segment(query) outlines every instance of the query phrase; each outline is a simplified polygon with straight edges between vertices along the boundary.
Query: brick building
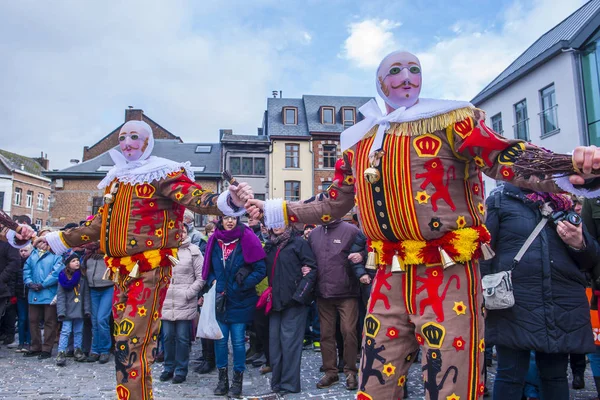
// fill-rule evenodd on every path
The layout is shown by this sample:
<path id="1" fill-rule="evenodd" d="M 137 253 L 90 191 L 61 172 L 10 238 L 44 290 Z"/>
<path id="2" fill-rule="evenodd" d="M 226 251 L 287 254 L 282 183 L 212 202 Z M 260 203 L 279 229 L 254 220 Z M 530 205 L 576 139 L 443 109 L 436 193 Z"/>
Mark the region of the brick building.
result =
<path id="1" fill-rule="evenodd" d="M 42 153 L 40 158 L 30 158 L 0 149 L 0 208 L 13 217 L 22 216 L 27 216 L 32 223 L 39 227 L 47 225 L 49 217 L 49 201 L 51 193 L 50 180 L 41 174 L 48 169 L 49 163 L 47 157 Z"/>
<path id="2" fill-rule="evenodd" d="M 80 163 L 59 171 L 48 171 L 44 174 L 52 180 L 52 194 L 50 226 L 61 227 L 70 222 L 78 223 L 97 211 L 103 204 L 103 192 L 96 187 L 114 163 L 107 151 L 119 144 L 117 138 L 121 125 L 93 146 L 84 148 L 84 161 Z M 217 143 L 183 143 L 180 137 L 174 135 L 143 114 L 142 110 L 128 109 L 125 114 L 126 121 L 134 119 L 146 121 L 152 127 L 155 138 L 155 143 L 152 155 L 180 162 L 190 161 L 195 175 L 196 181 L 204 188 L 217 192 L 220 186 L 221 176 L 221 145 Z M 196 225 L 202 226 L 207 222 L 209 217 L 196 215 Z"/>
<path id="3" fill-rule="evenodd" d="M 131 107 L 125 110 L 125 119 L 124 123 L 131 120 L 140 120 L 149 124 L 152 128 L 155 139 L 162 139 L 182 141 L 180 137 L 173 134 L 158 124 L 146 115 L 145 115 L 141 109 L 135 109 Z M 122 125 L 119 125 L 118 127 L 93 145 L 89 147 L 85 145 L 83 152 L 82 161 L 87 161 L 104 153 L 118 145 L 118 134 Z"/>

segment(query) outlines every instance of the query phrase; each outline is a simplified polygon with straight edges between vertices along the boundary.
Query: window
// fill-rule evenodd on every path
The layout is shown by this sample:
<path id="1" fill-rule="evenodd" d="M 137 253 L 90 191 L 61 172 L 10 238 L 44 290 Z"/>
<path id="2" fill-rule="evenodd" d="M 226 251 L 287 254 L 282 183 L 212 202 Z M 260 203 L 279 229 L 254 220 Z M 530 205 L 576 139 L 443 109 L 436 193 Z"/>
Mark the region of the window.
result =
<path id="1" fill-rule="evenodd" d="M 194 214 L 194 226 L 197 227 L 204 227 L 209 221 L 209 217 L 208 215 L 200 214 Z"/>
<path id="2" fill-rule="evenodd" d="M 540 117 L 540 123 L 542 131 L 542 137 L 554 132 L 558 131 L 557 108 L 554 84 L 553 84 L 540 91 L 540 100 L 542 111 L 539 113 Z"/>
<path id="3" fill-rule="evenodd" d="M 491 117 L 492 128 L 493 130 L 494 131 L 500 135 L 503 135 L 502 118 L 501 113 L 499 113 Z"/>
<path id="4" fill-rule="evenodd" d="M 321 191 L 324 192 L 332 185 L 332 181 L 323 181 L 321 187 Z"/>
<path id="5" fill-rule="evenodd" d="M 266 199 L 266 195 L 263 193 L 254 193 L 254 197 L 255 199 L 265 201 Z"/>
<path id="6" fill-rule="evenodd" d="M 38 193 L 37 200 L 37 209 L 39 210 L 43 210 L 44 208 L 44 197 L 45 197 L 43 193 Z"/>
<path id="7" fill-rule="evenodd" d="M 92 215 L 96 215 L 99 211 L 100 209 L 103 205 L 103 197 L 93 197 L 92 200 Z"/>
<path id="8" fill-rule="evenodd" d="M 299 144 L 285 144 L 285 168 L 299 168 Z"/>
<path id="9" fill-rule="evenodd" d="M 321 107 L 321 123 L 324 124 L 335 124 L 335 116 L 334 118 L 335 112 L 335 108 L 333 107 L 332 107 L 325 106 Z"/>
<path id="10" fill-rule="evenodd" d="M 342 110 L 343 124 L 344 128 L 350 127 L 356 123 L 355 109 L 353 108 L 347 108 L 345 106 Z"/>
<path id="11" fill-rule="evenodd" d="M 43 226 L 43 222 L 42 219 L 37 218 L 35 221 L 35 224 L 38 230 Z"/>
<path id="12" fill-rule="evenodd" d="M 244 157 L 243 159 L 242 157 L 241 175 L 253 175 L 253 158 L 248 158 Z"/>
<path id="13" fill-rule="evenodd" d="M 4 200 L 5 192 L 1 191 L 0 192 L 0 210 L 3 210 L 4 208 Z"/>
<path id="14" fill-rule="evenodd" d="M 265 159 L 263 158 L 254 158 L 254 175 L 265 175 Z"/>
<path id="15" fill-rule="evenodd" d="M 230 157 L 229 162 L 229 169 L 231 173 L 235 176 L 236 175 L 240 175 L 241 171 L 241 161 L 240 157 Z"/>
<path id="16" fill-rule="evenodd" d="M 300 182 L 298 181 L 285 181 L 285 200 L 288 201 L 296 201 L 300 200 Z"/>
<path id="17" fill-rule="evenodd" d="M 334 168 L 335 166 L 336 161 L 337 157 L 337 146 L 335 145 L 323 145 L 323 167 L 326 168 Z"/>
<path id="18" fill-rule="evenodd" d="M 520 140 L 529 141 L 528 121 L 527 106 L 526 100 L 522 100 L 522 101 L 514 105 L 515 114 L 515 118 L 516 124 L 512 127 L 514 128 L 515 138 Z"/>
<path id="19" fill-rule="evenodd" d="M 27 191 L 26 198 L 26 207 L 31 208 L 33 204 L 33 191 Z"/>
<path id="20" fill-rule="evenodd" d="M 210 153 L 212 148 L 212 146 L 210 145 L 197 145 L 196 150 L 195 148 L 195 153 Z"/>
<path id="21" fill-rule="evenodd" d="M 286 125 L 297 125 L 297 108 L 295 107 L 284 107 L 283 110 L 283 123 Z"/>
<path id="22" fill-rule="evenodd" d="M 20 188 L 15 188 L 14 203 L 16 205 L 21 205 L 22 199 L 22 189 Z"/>
<path id="23" fill-rule="evenodd" d="M 232 175 L 265 175 L 265 158 L 239 157 L 229 157 L 229 170 Z"/>

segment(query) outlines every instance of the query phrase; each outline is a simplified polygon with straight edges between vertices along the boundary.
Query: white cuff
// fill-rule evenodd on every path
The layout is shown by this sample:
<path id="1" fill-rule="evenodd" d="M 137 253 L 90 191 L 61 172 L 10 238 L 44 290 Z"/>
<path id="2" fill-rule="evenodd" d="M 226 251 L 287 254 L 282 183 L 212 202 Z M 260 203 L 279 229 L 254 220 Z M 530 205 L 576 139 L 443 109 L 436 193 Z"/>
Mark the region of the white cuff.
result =
<path id="1" fill-rule="evenodd" d="M 62 232 L 51 232 L 45 235 L 46 240 L 50 247 L 53 253 L 57 255 L 61 255 L 69 249 L 64 243 L 61 237 Z"/>
<path id="2" fill-rule="evenodd" d="M 228 190 L 221 193 L 218 198 L 217 205 L 220 210 L 224 215 L 229 216 L 234 216 L 236 217 L 244 215 L 246 213 L 246 209 L 243 207 L 236 212 L 230 207 L 228 203 L 229 192 Z"/>
<path id="3" fill-rule="evenodd" d="M 9 230 L 6 235 L 7 241 L 12 247 L 17 248 L 22 248 L 30 244 L 32 242 L 28 241 L 23 244 L 17 244 L 16 241 L 16 232 L 13 230 Z"/>
<path id="4" fill-rule="evenodd" d="M 287 222 L 285 216 L 284 209 L 285 205 L 283 199 L 272 199 L 265 201 L 264 210 L 264 220 L 265 224 L 269 229 L 276 228 L 281 228 L 285 227 Z"/>
<path id="5" fill-rule="evenodd" d="M 592 190 L 583 188 L 575 188 L 573 184 L 570 181 L 568 176 L 558 178 L 554 178 L 556 185 L 564 191 L 580 196 L 587 198 L 595 198 L 600 196 L 600 188 Z"/>

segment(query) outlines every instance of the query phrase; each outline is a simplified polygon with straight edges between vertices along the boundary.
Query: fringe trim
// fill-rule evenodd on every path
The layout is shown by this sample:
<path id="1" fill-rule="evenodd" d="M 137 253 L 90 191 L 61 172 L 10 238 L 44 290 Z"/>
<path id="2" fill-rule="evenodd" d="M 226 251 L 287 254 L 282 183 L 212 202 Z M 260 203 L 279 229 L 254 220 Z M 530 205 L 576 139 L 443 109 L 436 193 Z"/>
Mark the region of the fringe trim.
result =
<path id="1" fill-rule="evenodd" d="M 115 273 L 118 268 L 120 273 L 123 277 L 131 272 L 136 263 L 138 264 L 139 272 L 147 272 L 159 267 L 164 267 L 172 265 L 169 256 L 176 257 L 178 252 L 178 248 L 170 248 L 166 249 L 158 249 L 148 250 L 131 256 L 119 257 L 104 256 L 105 265 Z"/>
<path id="2" fill-rule="evenodd" d="M 474 118 L 476 109 L 468 107 L 457 109 L 449 112 L 431 117 L 412 121 L 398 123 L 390 122 L 391 127 L 387 132 L 387 133 L 399 136 L 419 136 L 428 133 L 432 133 L 439 130 L 446 129 L 447 127 L 464 120 L 468 117 Z M 368 138 L 374 135 L 377 131 L 377 124 L 364 137 Z"/>

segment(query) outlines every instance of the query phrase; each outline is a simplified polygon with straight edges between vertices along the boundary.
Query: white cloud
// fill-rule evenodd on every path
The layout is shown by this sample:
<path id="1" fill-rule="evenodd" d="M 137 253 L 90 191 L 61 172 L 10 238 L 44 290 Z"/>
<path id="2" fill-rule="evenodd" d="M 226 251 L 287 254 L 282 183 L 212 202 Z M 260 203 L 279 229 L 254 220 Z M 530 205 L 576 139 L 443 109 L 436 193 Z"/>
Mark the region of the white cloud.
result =
<path id="1" fill-rule="evenodd" d="M 312 36 L 307 32 L 303 32 L 303 37 L 305 44 L 310 44 L 312 40 Z"/>
<path id="2" fill-rule="evenodd" d="M 1 148 L 30 156 L 37 156 L 41 150 L 48 153 L 52 168 L 65 168 L 70 158 L 80 158 L 83 146 L 92 144 L 123 122 L 124 109 L 129 105 L 141 108 L 153 119 L 186 141 L 216 141 L 219 128 L 232 128 L 239 133 L 254 133 L 259 125 L 271 84 L 286 69 L 285 46 L 272 47 L 277 29 L 254 32 L 233 18 L 218 32 L 199 26 L 209 18 L 202 7 L 194 9 L 193 2 L 182 1 L 162 2 L 145 2 L 137 1 L 101 3 L 70 1 L 52 2 L 20 1 L 0 3 L 0 35 L 8 40 L 0 41 L 0 53 L 5 55 L 0 66 L 0 119 L 3 123 Z"/>
<path id="3" fill-rule="evenodd" d="M 368 68 L 377 67 L 381 59 L 388 53 L 396 49 L 396 44 L 394 37 L 393 30 L 401 26 L 401 23 L 385 19 L 381 20 L 375 19 L 368 19 L 360 22 L 350 23 L 349 30 L 350 36 L 346 39 L 341 56 L 354 62 L 361 68 Z"/>
<path id="4" fill-rule="evenodd" d="M 433 45 L 415 52 L 419 56 L 423 69 L 423 96 L 430 97 L 469 100 L 498 75 L 539 37 L 561 21 L 583 4 L 585 0 L 535 0 L 526 7 L 518 0 L 508 6 L 500 19 L 499 29 L 495 29 L 483 15 L 481 22 L 471 19 L 467 21 L 456 21 L 450 28 L 454 35 L 447 37 L 432 37 Z M 350 34 L 343 47 L 347 58 L 360 67 L 376 67 L 387 52 L 396 50 L 396 43 L 389 22 L 384 23 L 369 19 L 350 25 Z M 404 40 L 410 33 L 399 30 Z"/>

